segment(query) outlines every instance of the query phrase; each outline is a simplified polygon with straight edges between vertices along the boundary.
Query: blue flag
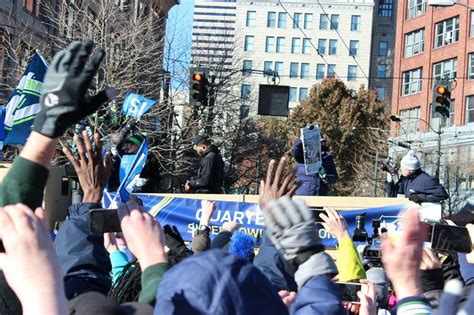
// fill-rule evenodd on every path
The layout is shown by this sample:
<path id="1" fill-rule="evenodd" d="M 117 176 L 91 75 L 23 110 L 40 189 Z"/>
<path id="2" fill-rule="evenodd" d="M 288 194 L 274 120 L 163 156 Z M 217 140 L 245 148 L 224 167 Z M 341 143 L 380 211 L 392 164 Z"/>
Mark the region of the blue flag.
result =
<path id="1" fill-rule="evenodd" d="M 133 155 L 131 160 L 127 160 L 130 166 L 123 167 L 128 170 L 120 184 L 119 188 L 117 190 L 120 196 L 121 201 L 124 202 L 128 201 L 130 194 L 136 186 L 138 181 L 140 177 L 140 174 L 145 164 L 147 159 L 148 149 L 146 141 L 143 141 L 139 149 L 135 155 Z"/>
<path id="2" fill-rule="evenodd" d="M 36 114 L 42 109 L 39 100 L 43 86 L 43 80 L 49 65 L 39 52 L 36 52 L 29 64 L 23 76 L 8 102 L 5 109 L 4 124 L 4 131 L 5 133 L 4 144 L 24 144 L 31 131 L 31 127 Z"/>
<path id="3" fill-rule="evenodd" d="M 125 100 L 122 107 L 122 113 L 126 114 L 124 116 L 140 119 L 142 115 L 146 113 L 155 103 L 155 101 L 151 99 L 146 98 L 140 95 L 128 92 L 126 96 Z"/>

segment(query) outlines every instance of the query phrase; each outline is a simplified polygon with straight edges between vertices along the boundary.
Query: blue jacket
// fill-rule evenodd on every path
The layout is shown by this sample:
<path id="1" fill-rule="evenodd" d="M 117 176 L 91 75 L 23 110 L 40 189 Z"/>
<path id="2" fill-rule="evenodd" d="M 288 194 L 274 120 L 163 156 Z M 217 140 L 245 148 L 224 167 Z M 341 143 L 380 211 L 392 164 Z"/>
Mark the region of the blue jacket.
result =
<path id="1" fill-rule="evenodd" d="M 328 276 L 323 275 L 314 277 L 304 284 L 296 296 L 296 300 L 290 309 L 290 314 L 295 315 L 343 315 L 347 314 L 342 305 L 342 303 L 340 291 L 336 284 L 332 282 Z"/>
<path id="2" fill-rule="evenodd" d="M 292 147 L 291 154 L 298 163 L 297 170 L 297 176 L 300 186 L 296 191 L 296 195 L 315 196 L 317 195 L 322 196 L 328 196 L 330 192 L 328 184 L 336 183 L 338 177 L 333 158 L 327 146 L 321 145 L 322 168 L 326 176 L 325 177 L 324 181 L 320 179 L 320 174 L 306 175 L 304 163 L 304 154 L 302 142 L 300 138 L 298 138 Z"/>
<path id="3" fill-rule="evenodd" d="M 408 177 L 401 176 L 399 180 L 396 184 L 390 183 L 386 183 L 386 190 L 389 197 L 397 197 L 397 194 L 404 194 L 407 199 L 413 194 L 418 194 L 422 202 L 438 202 L 446 199 L 449 197 L 446 191 L 436 178 L 429 175 L 420 169 L 414 172 L 415 173 Z"/>
<path id="4" fill-rule="evenodd" d="M 231 315 L 258 314 L 287 315 L 288 311 L 275 289 L 262 273 L 255 268 L 252 264 L 222 250 L 215 249 L 206 251 L 188 258 L 184 260 L 167 271 L 160 282 L 154 314 L 184 314 L 188 315 L 199 314 L 208 314 L 216 315 L 227 314 Z"/>
<path id="5" fill-rule="evenodd" d="M 91 291 L 96 291 L 107 295 L 112 283 L 110 275 L 111 265 L 108 254 L 103 244 L 104 240 L 102 235 L 94 235 L 90 233 L 89 222 L 89 210 L 96 208 L 101 208 L 101 205 L 92 203 L 73 204 L 68 210 L 68 216 L 59 230 L 54 242 L 55 248 L 57 253 L 65 275 L 64 279 L 65 285 L 66 297 L 70 299 L 83 293 Z"/>
<path id="6" fill-rule="evenodd" d="M 258 255 L 254 258 L 254 266 L 263 273 L 278 291 L 282 290 L 297 291 L 297 285 L 294 279 L 294 273 L 288 263 L 270 240 L 266 233 L 264 233 Z"/>

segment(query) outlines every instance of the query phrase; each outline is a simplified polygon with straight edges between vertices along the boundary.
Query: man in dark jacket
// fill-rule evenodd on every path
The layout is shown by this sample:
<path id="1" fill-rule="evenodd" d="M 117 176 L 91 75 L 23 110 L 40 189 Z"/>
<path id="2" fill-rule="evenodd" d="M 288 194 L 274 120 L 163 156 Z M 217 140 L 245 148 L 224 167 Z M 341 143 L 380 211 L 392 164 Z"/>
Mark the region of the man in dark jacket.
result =
<path id="1" fill-rule="evenodd" d="M 412 201 L 417 203 L 428 202 L 439 202 L 448 198 L 448 194 L 438 180 L 438 179 L 421 170 L 421 164 L 419 159 L 411 149 L 402 159 L 400 165 L 402 174 L 397 183 L 390 181 L 386 181 L 386 190 L 388 197 L 397 197 L 398 194 L 401 194 Z"/>
<path id="2" fill-rule="evenodd" d="M 217 147 L 211 144 L 211 141 L 206 137 L 198 135 L 192 138 L 192 142 L 193 148 L 201 158 L 197 176 L 192 178 L 185 183 L 185 192 L 219 194 L 223 193 L 224 167 L 224 162 Z"/>
<path id="3" fill-rule="evenodd" d="M 321 151 L 322 165 L 319 173 L 311 175 L 306 175 L 304 160 L 304 154 L 302 141 L 299 137 L 295 143 L 294 143 L 291 151 L 292 155 L 298 163 L 297 174 L 298 181 L 302 183 L 296 192 L 296 195 L 313 196 L 330 196 L 330 189 L 329 184 L 335 183 L 338 177 L 334 161 L 331 153 L 330 153 L 325 139 L 321 138 Z"/>

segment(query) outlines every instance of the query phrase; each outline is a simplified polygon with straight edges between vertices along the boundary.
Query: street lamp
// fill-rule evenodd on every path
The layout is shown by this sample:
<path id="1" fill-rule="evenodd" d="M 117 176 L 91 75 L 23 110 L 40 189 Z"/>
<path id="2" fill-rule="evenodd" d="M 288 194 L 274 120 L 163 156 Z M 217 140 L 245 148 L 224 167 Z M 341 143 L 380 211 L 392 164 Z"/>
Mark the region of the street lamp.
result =
<path id="1" fill-rule="evenodd" d="M 424 122 L 429 128 L 432 131 L 438 136 L 437 143 L 437 161 L 436 176 L 439 180 L 440 171 L 441 151 L 441 135 L 443 132 L 441 129 L 441 124 L 439 124 L 438 129 L 439 130 L 436 130 L 425 120 L 421 118 L 409 117 L 401 117 L 397 115 L 392 115 L 389 117 L 391 121 L 396 122 L 400 122 L 404 119 L 416 120 Z"/>

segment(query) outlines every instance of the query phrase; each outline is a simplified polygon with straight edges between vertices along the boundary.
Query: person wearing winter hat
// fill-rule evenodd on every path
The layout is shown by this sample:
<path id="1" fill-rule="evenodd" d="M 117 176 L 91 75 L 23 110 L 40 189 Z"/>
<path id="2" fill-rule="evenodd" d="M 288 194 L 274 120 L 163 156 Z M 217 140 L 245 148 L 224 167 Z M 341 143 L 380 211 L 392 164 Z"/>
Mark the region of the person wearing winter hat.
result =
<path id="1" fill-rule="evenodd" d="M 448 198 L 448 195 L 446 191 L 436 178 L 423 171 L 422 172 L 420 159 L 416 155 L 414 151 L 410 150 L 402 159 L 400 163 L 401 176 L 397 182 L 389 181 L 385 182 L 387 197 L 396 197 L 401 194 L 412 201 L 417 203 L 428 202 L 439 202 Z"/>

